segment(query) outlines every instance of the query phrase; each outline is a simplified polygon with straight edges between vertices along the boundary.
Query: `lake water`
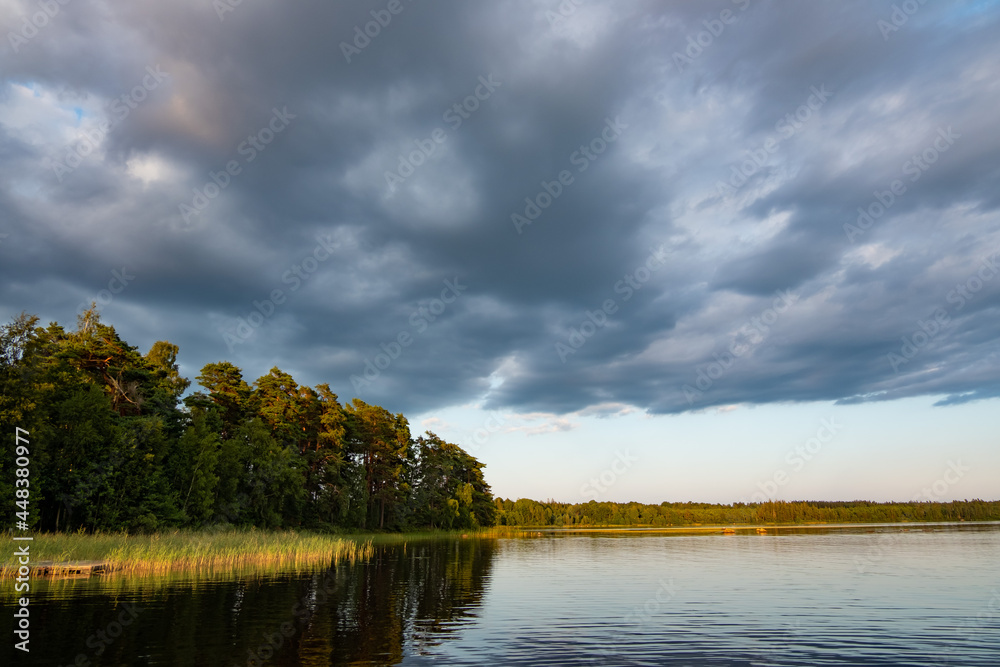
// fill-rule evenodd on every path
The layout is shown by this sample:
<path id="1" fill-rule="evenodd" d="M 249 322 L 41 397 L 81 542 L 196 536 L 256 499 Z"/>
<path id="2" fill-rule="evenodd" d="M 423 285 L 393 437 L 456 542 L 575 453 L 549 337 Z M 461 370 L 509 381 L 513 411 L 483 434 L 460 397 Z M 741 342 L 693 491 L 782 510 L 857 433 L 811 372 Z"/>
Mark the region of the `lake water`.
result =
<path id="1" fill-rule="evenodd" d="M 683 666 L 942 665 L 995 667 L 1000 664 L 1000 525 L 910 526 L 770 530 L 766 534 L 551 533 L 526 538 L 419 541 L 380 549 L 368 564 L 340 564 L 330 570 L 234 580 L 93 578 L 40 584 L 31 601 L 32 637 L 30 659 L 14 649 L 7 630 L 2 663 L 40 665 L 391 665 L 660 665 Z M 10 628 L 10 581 L 4 581 L 4 627 Z"/>

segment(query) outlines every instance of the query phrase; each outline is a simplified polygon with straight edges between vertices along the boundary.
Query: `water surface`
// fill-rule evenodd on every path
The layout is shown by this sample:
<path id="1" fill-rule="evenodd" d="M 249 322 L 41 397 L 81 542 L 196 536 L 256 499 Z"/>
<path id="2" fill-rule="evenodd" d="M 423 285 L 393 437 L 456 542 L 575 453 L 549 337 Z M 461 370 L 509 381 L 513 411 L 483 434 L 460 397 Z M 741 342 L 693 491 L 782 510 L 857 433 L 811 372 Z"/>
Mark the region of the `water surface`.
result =
<path id="1" fill-rule="evenodd" d="M 60 665 L 284 665 L 671 665 L 676 666 L 943 665 L 996 667 L 1000 662 L 1000 524 L 944 526 L 875 526 L 823 529 L 771 529 L 765 536 L 748 531 L 735 535 L 626 532 L 548 532 L 525 538 L 420 541 L 379 548 L 372 561 L 311 572 L 240 578 L 81 579 L 38 585 L 31 600 L 32 650 L 29 661 L 6 642 L 3 664 Z M 4 582 L 4 606 L 10 610 L 10 582 Z"/>

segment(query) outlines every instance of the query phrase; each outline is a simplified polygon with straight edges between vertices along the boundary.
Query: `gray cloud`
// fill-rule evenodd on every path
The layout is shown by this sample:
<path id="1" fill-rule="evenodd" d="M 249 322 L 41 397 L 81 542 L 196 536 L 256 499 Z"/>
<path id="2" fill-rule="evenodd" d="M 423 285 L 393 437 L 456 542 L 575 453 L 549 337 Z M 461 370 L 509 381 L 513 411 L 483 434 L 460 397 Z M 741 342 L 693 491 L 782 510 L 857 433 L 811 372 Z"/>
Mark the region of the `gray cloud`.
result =
<path id="1" fill-rule="evenodd" d="M 0 42 L 0 234 L 0 313 L 32 312 L 65 323 L 124 266 L 136 276 L 103 310 L 121 332 L 142 349 L 163 338 L 181 345 L 182 370 L 192 378 L 204 363 L 229 358 L 253 378 L 277 364 L 308 384 L 328 381 L 338 392 L 413 413 L 480 399 L 487 406 L 557 413 L 629 405 L 655 412 L 677 412 L 717 405 L 812 400 L 869 401 L 924 394 L 941 396 L 940 405 L 997 396 L 1000 279 L 970 283 L 983 261 L 1000 253 L 1000 140 L 994 118 L 1000 95 L 994 71 L 1000 48 L 997 4 L 989 2 L 928 3 L 885 39 L 877 21 L 890 19 L 892 3 L 717 2 L 679 5 L 585 3 L 552 25 L 559 2 L 410 3 L 347 62 L 341 45 L 388 3 L 276 5 L 244 2 L 220 19 L 210 3 L 72 1 L 25 43 Z M 169 75 L 108 132 L 92 135 L 119 99 L 140 84 L 151 65 Z M 565 169 L 574 180 L 519 234 L 511 220 Z M 864 233 L 851 239 L 844 229 L 898 178 L 907 188 Z M 619 308 L 563 361 L 555 348 L 610 298 Z M 616 286 L 662 244 L 671 251 L 667 263 L 627 299 Z M 438 130 L 445 136 L 405 181 L 389 189 L 385 176 Z M 939 308 L 950 323 L 901 364 L 891 359 Z M 949 126 L 960 136 L 913 180 L 905 165 Z M 413 339 L 372 381 L 357 388 L 350 381 L 404 332 Z M 232 160 L 241 168 L 199 212 L 184 219 L 181 210 Z M 285 107 L 296 117 L 251 159 L 241 147 Z M 771 137 L 779 146 L 727 197 L 718 188 Z M 500 83 L 457 128 L 445 118 L 490 76 Z M 779 127 L 821 85 L 833 94 L 788 136 Z M 226 341 L 276 289 L 285 297 L 246 339 Z M 95 145 L 62 180 L 52 166 L 88 140 Z M 33 3 L 19 0 L 0 28 L 18 34 Z M 795 293 L 795 303 L 759 328 L 779 289 Z M 469 286 L 430 320 L 446 279 Z M 591 144 L 615 117 L 626 126 L 615 141 Z M 330 254 L 308 271 L 319 238 Z M 727 368 L 719 360 L 735 345 L 744 350 Z M 676 54 L 695 54 L 678 72 Z M 696 379 L 717 373 L 704 391 Z M 728 9 L 732 23 L 714 23 Z"/>

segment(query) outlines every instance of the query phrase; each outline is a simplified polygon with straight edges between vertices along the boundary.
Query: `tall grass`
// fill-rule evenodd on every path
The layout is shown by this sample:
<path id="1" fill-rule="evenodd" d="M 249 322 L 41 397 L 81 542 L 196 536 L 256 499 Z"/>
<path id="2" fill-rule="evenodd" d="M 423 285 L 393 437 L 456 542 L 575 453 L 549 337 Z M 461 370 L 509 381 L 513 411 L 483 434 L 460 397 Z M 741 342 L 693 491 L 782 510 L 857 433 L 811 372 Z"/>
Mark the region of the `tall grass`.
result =
<path id="1" fill-rule="evenodd" d="M 35 535 L 30 545 L 32 567 L 46 562 L 55 564 L 94 561 L 104 564 L 108 572 L 159 575 L 175 572 L 268 572 L 325 567 L 335 562 L 366 560 L 373 554 L 375 546 L 430 539 L 517 537 L 525 534 L 525 530 L 515 527 L 491 527 L 460 531 L 436 531 L 405 533 L 373 533 L 329 535 L 265 530 L 195 531 L 183 530 L 146 535 L 130 535 L 126 533 L 44 533 Z M 0 562 L 0 578 L 14 576 L 18 567 L 16 560 L 10 555 Z"/>
<path id="2" fill-rule="evenodd" d="M 100 561 L 113 572 L 163 574 L 175 571 L 203 571 L 220 570 L 235 571 L 288 570 L 327 566 L 334 562 L 364 560 L 372 555 L 374 549 L 370 540 L 298 533 L 250 530 L 242 531 L 233 530 L 222 532 L 178 531 L 147 535 L 130 535 L 123 533 L 72 534 L 37 534 L 30 543 L 32 566 L 47 561 L 58 563 L 85 561 Z M 12 557 L 0 564 L 0 577 L 14 575 L 18 565 Z"/>
<path id="3" fill-rule="evenodd" d="M 355 539 L 363 538 L 370 541 L 375 545 L 388 545 L 415 541 L 466 538 L 488 538 L 517 537 L 529 534 L 528 530 L 517 527 L 497 526 L 499 527 L 483 527 L 461 530 L 447 530 L 441 529 L 416 531 L 399 533 L 381 533 L 354 535 Z"/>
<path id="4" fill-rule="evenodd" d="M 513 526 L 497 526 L 477 529 L 469 535 L 480 537 L 522 537 L 532 532 L 524 528 Z"/>

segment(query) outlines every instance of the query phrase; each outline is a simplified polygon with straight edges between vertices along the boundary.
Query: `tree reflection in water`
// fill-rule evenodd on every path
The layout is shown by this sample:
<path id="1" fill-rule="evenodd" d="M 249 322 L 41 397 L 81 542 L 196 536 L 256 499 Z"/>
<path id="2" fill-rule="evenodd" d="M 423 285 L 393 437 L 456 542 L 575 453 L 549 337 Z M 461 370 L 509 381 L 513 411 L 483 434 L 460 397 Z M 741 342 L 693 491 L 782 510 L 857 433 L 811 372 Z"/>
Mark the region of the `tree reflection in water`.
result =
<path id="1" fill-rule="evenodd" d="M 277 665 L 283 667 L 316 667 L 334 665 L 394 665 L 406 655 L 424 654 L 474 620 L 482 601 L 498 545 L 493 539 L 441 539 L 378 547 L 370 562 L 342 563 L 322 572 L 238 578 L 185 576 L 146 578 L 111 577 L 76 580 L 32 581 L 30 661 L 8 641 L 0 650 L 0 664 L 81 665 L 91 667 L 128 665 L 211 666 Z M 140 609 L 128 628 L 114 625 L 128 604 Z M 114 637 L 105 643 L 97 635 L 111 628 Z M 3 605 L 6 609 L 14 593 L 4 590 Z M 10 614 L 0 626 L 10 636 Z"/>
<path id="2" fill-rule="evenodd" d="M 396 664 L 402 660 L 405 645 L 412 653 L 422 653 L 444 641 L 474 619 L 482 600 L 497 546 L 494 540 L 467 539 L 413 543 L 379 549 L 369 562 L 338 567 L 330 603 L 318 606 L 297 648 L 298 660 L 286 664 L 311 666 L 354 663 Z M 317 577 L 308 584 L 312 595 L 323 582 Z"/>

